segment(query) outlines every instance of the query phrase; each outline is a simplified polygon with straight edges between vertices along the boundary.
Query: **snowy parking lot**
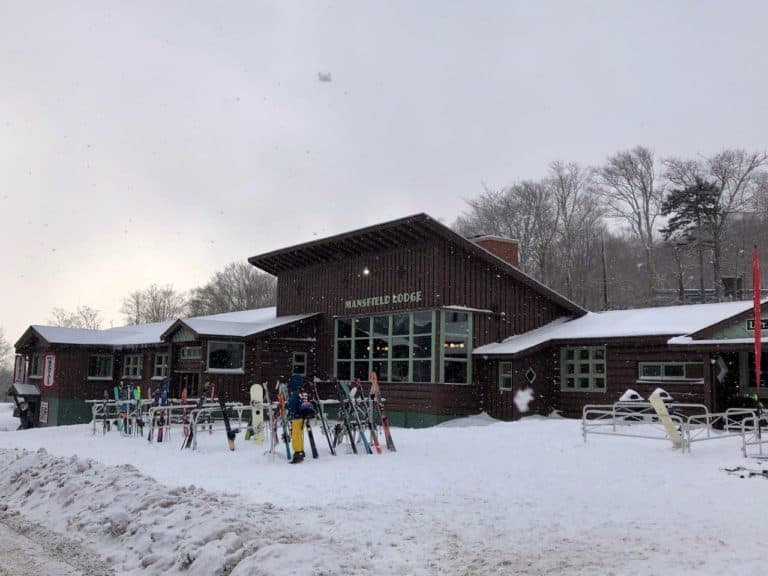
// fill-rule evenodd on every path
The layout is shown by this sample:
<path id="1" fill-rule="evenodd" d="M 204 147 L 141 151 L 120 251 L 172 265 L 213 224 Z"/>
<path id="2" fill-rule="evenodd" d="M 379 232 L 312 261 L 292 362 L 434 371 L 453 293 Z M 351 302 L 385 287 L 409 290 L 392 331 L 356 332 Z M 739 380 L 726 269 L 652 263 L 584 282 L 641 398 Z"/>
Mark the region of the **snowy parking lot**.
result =
<path id="1" fill-rule="evenodd" d="M 180 451 L 178 432 L 162 445 L 111 433 L 93 435 L 87 425 L 2 433 L 0 437 L 0 490 L 10 513 L 17 512 L 99 555 L 120 574 L 589 574 L 614 575 L 764 573 L 762 542 L 763 512 L 768 504 L 768 485 L 762 477 L 744 479 L 724 473 L 722 467 L 757 463 L 741 458 L 737 438 L 697 445 L 691 454 L 681 454 L 666 442 L 599 437 L 583 442 L 578 421 L 555 418 L 532 418 L 505 424 L 480 415 L 428 429 L 394 429 L 397 453 L 331 456 L 321 448 L 320 457 L 291 467 L 282 455 L 264 455 L 264 446 L 238 438 L 237 451 L 228 452 L 223 432 L 201 435 L 199 451 Z"/>

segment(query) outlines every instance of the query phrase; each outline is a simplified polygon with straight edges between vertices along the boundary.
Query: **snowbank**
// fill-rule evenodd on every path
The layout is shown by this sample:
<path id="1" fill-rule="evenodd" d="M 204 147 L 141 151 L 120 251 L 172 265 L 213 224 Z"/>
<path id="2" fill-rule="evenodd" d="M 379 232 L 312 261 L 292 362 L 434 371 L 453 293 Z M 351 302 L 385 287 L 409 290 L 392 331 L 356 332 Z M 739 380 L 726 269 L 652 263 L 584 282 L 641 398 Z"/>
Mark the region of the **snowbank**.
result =
<path id="1" fill-rule="evenodd" d="M 0 432 L 16 430 L 20 422 L 18 418 L 13 416 L 14 404 L 12 403 L 0 403 Z"/>

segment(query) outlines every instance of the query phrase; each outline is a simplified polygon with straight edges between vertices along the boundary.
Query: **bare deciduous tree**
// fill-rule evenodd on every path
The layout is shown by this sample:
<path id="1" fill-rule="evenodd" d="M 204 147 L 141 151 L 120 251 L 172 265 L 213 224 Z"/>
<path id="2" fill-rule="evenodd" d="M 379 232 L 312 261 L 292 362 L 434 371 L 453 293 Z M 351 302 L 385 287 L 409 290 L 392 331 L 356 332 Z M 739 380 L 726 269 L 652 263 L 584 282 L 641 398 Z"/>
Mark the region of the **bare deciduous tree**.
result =
<path id="1" fill-rule="evenodd" d="M 521 269 L 534 274 L 543 281 L 547 281 L 553 249 L 553 243 L 556 232 L 556 208 L 553 203 L 548 189 L 542 182 L 524 181 L 500 191 L 494 191 L 484 185 L 484 192 L 477 198 L 466 201 L 470 208 L 457 218 L 454 228 L 465 236 L 484 234 L 491 234 L 516 239 L 519 243 L 519 264 Z"/>
<path id="2" fill-rule="evenodd" d="M 55 326 L 81 328 L 97 330 L 101 328 L 102 322 L 99 311 L 89 306 L 78 306 L 75 312 L 70 312 L 62 308 L 54 308 L 51 312 L 52 317 L 48 322 Z"/>
<path id="3" fill-rule="evenodd" d="M 685 159 L 672 158 L 665 160 L 667 180 L 682 188 L 695 186 L 697 181 L 702 180 L 713 182 L 715 186 L 719 208 L 716 216 L 711 223 L 713 250 L 713 269 L 715 290 L 718 300 L 723 297 L 722 265 L 723 241 L 730 221 L 734 215 L 740 212 L 753 212 L 763 178 L 761 169 L 768 164 L 768 154 L 763 152 L 751 153 L 741 149 L 723 151 L 713 156 L 697 161 Z"/>
<path id="4" fill-rule="evenodd" d="M 275 301 L 276 281 L 274 277 L 260 271 L 249 264 L 237 262 L 228 265 L 221 271 L 215 273 L 208 283 L 201 287 L 193 289 L 189 303 L 190 314 L 194 316 L 215 314 L 219 313 L 259 308 L 274 305 Z"/>
<path id="5" fill-rule="evenodd" d="M 630 150 L 623 151 L 609 157 L 605 164 L 597 169 L 601 188 L 597 191 L 608 208 L 607 216 L 618 219 L 627 224 L 632 234 L 643 247 L 648 281 L 648 294 L 652 296 L 657 284 L 657 278 L 654 254 L 656 238 L 656 222 L 660 214 L 663 195 L 663 187 L 659 185 L 656 173 L 656 164 L 653 151 L 646 147 L 638 146 Z"/>
<path id="6" fill-rule="evenodd" d="M 187 304 L 183 294 L 175 291 L 172 285 L 161 286 L 153 284 L 146 289 L 135 291 L 123 300 L 121 310 L 129 324 L 138 324 L 159 322 L 184 316 L 186 312 Z"/>
<path id="7" fill-rule="evenodd" d="M 566 295 L 570 298 L 574 298 L 574 289 L 577 261 L 586 264 L 591 242 L 598 240 L 601 227 L 602 212 L 594 195 L 594 185 L 591 172 L 574 163 L 566 164 L 558 161 L 550 164 L 550 175 L 547 182 L 556 210 L 556 230 L 559 241 L 560 267 L 563 272 Z M 583 265 L 578 274 L 583 285 Z"/>
<path id="8" fill-rule="evenodd" d="M 9 388 L 12 383 L 13 376 L 11 368 L 12 354 L 12 348 L 5 338 L 3 330 L 0 327 L 0 400 L 4 400 Z"/>

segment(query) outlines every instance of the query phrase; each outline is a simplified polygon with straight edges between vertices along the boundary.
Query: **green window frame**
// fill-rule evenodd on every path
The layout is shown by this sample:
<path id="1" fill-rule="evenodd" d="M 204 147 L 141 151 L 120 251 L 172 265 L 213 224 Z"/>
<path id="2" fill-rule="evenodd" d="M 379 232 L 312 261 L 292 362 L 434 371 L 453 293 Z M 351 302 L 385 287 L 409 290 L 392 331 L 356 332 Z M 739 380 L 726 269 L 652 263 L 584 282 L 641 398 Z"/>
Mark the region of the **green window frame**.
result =
<path id="1" fill-rule="evenodd" d="M 410 382 L 423 383 L 434 382 L 435 310 L 423 310 L 366 316 L 337 318 L 335 322 L 334 341 L 334 372 L 339 380 L 368 379 L 370 372 L 374 371 L 381 382 Z"/>
<path id="2" fill-rule="evenodd" d="M 441 311 L 440 365 L 441 369 L 440 376 L 440 382 L 451 384 L 470 384 L 472 380 L 472 315 L 468 311 L 445 309 Z"/>
<path id="3" fill-rule="evenodd" d="M 638 362 L 638 381 L 699 381 L 703 380 L 704 366 L 702 362 Z"/>
<path id="4" fill-rule="evenodd" d="M 607 358 L 605 346 L 567 346 L 560 349 L 561 378 L 560 389 L 565 392 L 606 392 L 607 384 Z"/>
<path id="5" fill-rule="evenodd" d="M 499 392 L 507 392 L 513 390 L 513 362 L 499 362 L 498 379 Z"/>

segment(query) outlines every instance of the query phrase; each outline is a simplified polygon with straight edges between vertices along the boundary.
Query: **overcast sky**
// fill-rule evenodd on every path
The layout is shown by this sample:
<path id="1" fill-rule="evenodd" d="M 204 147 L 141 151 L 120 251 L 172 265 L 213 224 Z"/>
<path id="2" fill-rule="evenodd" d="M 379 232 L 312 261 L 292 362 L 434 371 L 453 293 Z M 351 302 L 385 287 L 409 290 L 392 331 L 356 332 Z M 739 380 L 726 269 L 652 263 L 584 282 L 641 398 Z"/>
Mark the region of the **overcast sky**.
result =
<path id="1" fill-rule="evenodd" d="M 764 150 L 768 104 L 766 65 L 768 2 L 579 1 L 427 2 L 44 2 L 0 0 L 0 326 L 13 343 L 30 323 L 46 323 L 53 307 L 94 306 L 119 326 L 121 298 L 154 282 L 186 290 L 203 283 L 223 265 L 269 250 L 423 211 L 450 224 L 484 183 L 494 187 L 543 176 L 550 162 L 557 159 L 595 165 L 616 151 L 643 143 L 662 155 L 709 154 L 728 146 Z M 332 74 L 332 82 L 319 82 L 320 72 Z"/>

